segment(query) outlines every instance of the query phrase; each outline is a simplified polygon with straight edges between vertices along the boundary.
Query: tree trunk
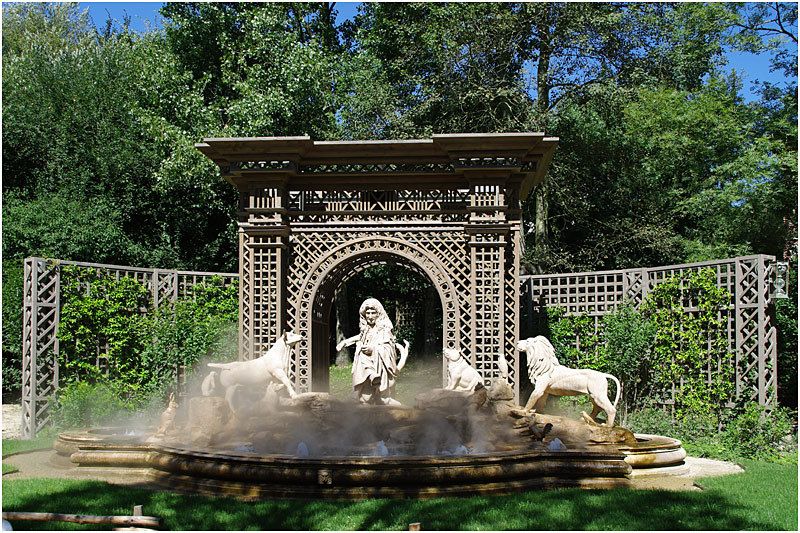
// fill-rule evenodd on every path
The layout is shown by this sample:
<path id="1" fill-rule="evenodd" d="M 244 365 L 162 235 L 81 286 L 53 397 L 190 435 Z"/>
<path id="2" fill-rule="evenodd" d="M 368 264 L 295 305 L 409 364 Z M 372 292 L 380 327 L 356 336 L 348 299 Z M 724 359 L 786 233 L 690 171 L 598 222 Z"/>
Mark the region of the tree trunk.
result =
<path id="1" fill-rule="evenodd" d="M 535 190 L 535 218 L 534 225 L 535 251 L 537 259 L 547 252 L 548 246 L 547 231 L 548 211 L 549 207 L 548 202 L 548 190 L 549 186 L 546 180 L 537 186 Z"/>
<path id="2" fill-rule="evenodd" d="M 350 320 L 348 314 L 348 305 L 349 299 L 346 284 L 342 284 L 335 296 L 336 328 L 336 344 L 356 333 L 350 329 Z M 351 363 L 349 347 L 345 347 L 336 353 L 335 365 L 339 367 L 348 367 Z"/>
<path id="3" fill-rule="evenodd" d="M 550 89 L 549 70 L 551 55 L 550 6 L 546 6 L 545 15 L 537 26 L 539 46 L 539 55 L 536 80 L 537 98 L 536 106 L 545 131 L 547 126 L 550 103 Z M 539 257 L 548 250 L 548 241 L 547 223 L 548 217 L 548 185 L 545 177 L 544 181 L 535 188 L 535 218 L 534 225 L 535 253 Z"/>

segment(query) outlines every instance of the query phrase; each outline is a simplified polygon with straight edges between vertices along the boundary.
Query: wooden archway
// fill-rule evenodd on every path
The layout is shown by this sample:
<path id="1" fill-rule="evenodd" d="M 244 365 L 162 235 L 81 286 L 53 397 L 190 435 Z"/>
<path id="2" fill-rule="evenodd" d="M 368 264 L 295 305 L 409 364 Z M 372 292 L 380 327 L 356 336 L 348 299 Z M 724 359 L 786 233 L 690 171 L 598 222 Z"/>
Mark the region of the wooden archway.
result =
<path id="1" fill-rule="evenodd" d="M 460 349 L 488 382 L 499 374 L 498 359 L 502 354 L 509 363 L 510 379 L 518 396 L 518 355 L 515 348 L 519 329 L 519 264 L 522 243 L 520 202 L 544 176 L 558 140 L 538 133 L 434 135 L 431 139 L 378 141 L 313 141 L 307 137 L 207 139 L 196 147 L 219 165 L 224 177 L 240 191 L 240 357 L 248 360 L 272 344 L 285 328 L 294 330 L 306 337 L 292 362 L 292 373 L 298 390 L 309 391 L 313 382 L 312 352 L 323 349 L 315 340 L 315 325 L 322 327 L 332 294 L 331 285 L 375 261 L 395 260 L 430 277 L 443 302 L 444 345 Z"/>

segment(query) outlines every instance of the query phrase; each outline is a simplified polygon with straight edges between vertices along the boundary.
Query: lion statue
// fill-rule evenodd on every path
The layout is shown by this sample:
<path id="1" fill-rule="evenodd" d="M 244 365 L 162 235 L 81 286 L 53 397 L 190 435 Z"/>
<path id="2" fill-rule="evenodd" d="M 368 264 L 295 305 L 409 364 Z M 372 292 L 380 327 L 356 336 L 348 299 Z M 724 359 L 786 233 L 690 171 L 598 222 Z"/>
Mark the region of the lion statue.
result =
<path id="1" fill-rule="evenodd" d="M 605 411 L 607 418 L 605 426 L 612 427 L 616 416 L 616 407 L 621 394 L 622 387 L 618 379 L 613 375 L 589 369 L 574 369 L 562 366 L 558 361 L 552 344 L 543 335 L 518 341 L 517 350 L 526 352 L 529 377 L 534 386 L 534 390 L 525 406 L 526 410 L 543 405 L 549 395 L 564 396 L 588 395 L 594 405 L 590 415 L 583 416 L 596 423 L 596 418 L 600 411 Z M 613 404 L 608 397 L 608 379 L 614 380 L 617 390 Z"/>

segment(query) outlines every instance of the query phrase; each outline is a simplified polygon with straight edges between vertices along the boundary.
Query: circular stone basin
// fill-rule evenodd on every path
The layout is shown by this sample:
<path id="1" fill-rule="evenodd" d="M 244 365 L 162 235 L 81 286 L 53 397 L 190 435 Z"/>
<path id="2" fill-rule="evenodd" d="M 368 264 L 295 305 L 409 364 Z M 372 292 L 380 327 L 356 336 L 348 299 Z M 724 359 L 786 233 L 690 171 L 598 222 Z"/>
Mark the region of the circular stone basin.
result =
<path id="1" fill-rule="evenodd" d="M 57 454 L 68 457 L 78 451 L 80 447 L 95 445 L 102 447 L 114 445 L 134 445 L 143 444 L 152 431 L 145 428 L 102 427 L 85 430 L 78 430 L 62 432 L 55 441 L 53 447 Z"/>
<path id="2" fill-rule="evenodd" d="M 63 433 L 58 438 L 56 449 L 80 467 L 148 469 L 148 478 L 158 486 L 174 490 L 233 496 L 249 499 L 272 498 L 307 498 L 358 499 L 379 497 L 398 498 L 408 497 L 421 498 L 507 493 L 532 489 L 574 486 L 589 488 L 606 488 L 628 486 L 631 469 L 623 452 L 612 446 L 596 446 L 589 450 L 570 449 L 556 452 L 532 447 L 486 454 L 455 456 L 355 456 L 295 457 L 290 455 L 210 450 L 147 443 L 143 435 L 130 435 L 127 431 L 111 428 Z"/>
<path id="3" fill-rule="evenodd" d="M 625 454 L 625 460 L 637 473 L 642 469 L 646 469 L 682 466 L 687 455 L 680 440 L 664 436 L 647 434 L 635 434 L 637 444 L 628 446 L 620 446 L 619 450 Z"/>

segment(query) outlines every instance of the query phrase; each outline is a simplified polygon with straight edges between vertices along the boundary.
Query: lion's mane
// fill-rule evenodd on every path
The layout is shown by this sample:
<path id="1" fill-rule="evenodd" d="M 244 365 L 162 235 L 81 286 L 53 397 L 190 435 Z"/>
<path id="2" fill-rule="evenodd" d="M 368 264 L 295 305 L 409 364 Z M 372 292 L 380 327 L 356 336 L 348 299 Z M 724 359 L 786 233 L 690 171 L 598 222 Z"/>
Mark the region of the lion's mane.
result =
<path id="1" fill-rule="evenodd" d="M 528 372 L 531 382 L 535 385 L 537 379 L 543 376 L 549 376 L 556 366 L 560 364 L 555 354 L 555 350 L 549 340 L 542 336 L 538 336 L 528 340 L 525 344 L 525 350 L 527 358 L 528 368 Z"/>

